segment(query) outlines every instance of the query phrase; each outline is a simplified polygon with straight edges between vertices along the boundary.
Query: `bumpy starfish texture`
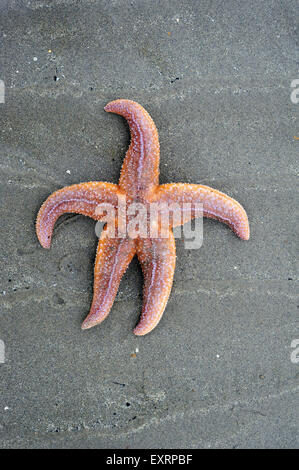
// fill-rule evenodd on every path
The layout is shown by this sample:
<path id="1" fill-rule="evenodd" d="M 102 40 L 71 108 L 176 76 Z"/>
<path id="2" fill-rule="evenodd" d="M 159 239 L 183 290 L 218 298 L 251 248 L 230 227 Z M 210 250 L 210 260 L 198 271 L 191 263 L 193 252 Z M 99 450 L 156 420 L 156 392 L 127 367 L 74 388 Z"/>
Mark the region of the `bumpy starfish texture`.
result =
<path id="1" fill-rule="evenodd" d="M 99 203 L 107 203 L 117 210 L 119 201 L 125 200 L 127 214 L 131 205 L 137 202 L 149 207 L 152 202 L 169 206 L 174 202 L 182 208 L 184 203 L 189 203 L 192 208 L 189 219 L 197 216 L 195 205 L 199 203 L 203 204 L 203 215 L 220 221 L 226 224 L 242 239 L 249 240 L 249 226 L 246 212 L 238 202 L 223 193 L 203 185 L 178 183 L 159 185 L 159 141 L 156 126 L 146 110 L 139 104 L 130 100 L 120 99 L 108 103 L 104 109 L 108 112 L 119 114 L 127 120 L 130 128 L 131 142 L 124 160 L 118 185 L 104 182 L 87 182 L 66 187 L 53 193 L 44 203 L 40 209 L 37 217 L 36 228 L 38 238 L 43 248 L 50 248 L 52 235 L 55 222 L 63 213 L 76 213 L 88 216 L 95 220 L 99 220 L 103 217 L 97 210 Z M 175 220 L 170 220 L 166 230 L 161 236 L 153 237 L 149 235 L 145 237 L 113 234 L 108 226 L 103 231 L 99 240 L 95 262 L 94 279 L 94 294 L 90 311 L 82 325 L 83 330 L 100 323 L 107 317 L 113 304 L 122 277 L 132 259 L 136 253 L 141 265 L 144 279 L 143 306 L 140 320 L 134 330 L 135 335 L 145 335 L 155 328 L 163 315 L 172 287 L 176 256 L 175 243 L 172 228 L 180 223 Z"/>

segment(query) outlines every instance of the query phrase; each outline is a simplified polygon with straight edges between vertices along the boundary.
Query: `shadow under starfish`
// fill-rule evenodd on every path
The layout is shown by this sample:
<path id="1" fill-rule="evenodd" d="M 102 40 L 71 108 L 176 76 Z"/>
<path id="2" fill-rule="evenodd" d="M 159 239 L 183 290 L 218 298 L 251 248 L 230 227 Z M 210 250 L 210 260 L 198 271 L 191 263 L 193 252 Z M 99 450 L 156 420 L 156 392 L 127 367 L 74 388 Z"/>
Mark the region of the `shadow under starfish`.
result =
<path id="1" fill-rule="evenodd" d="M 223 193 L 203 185 L 178 183 L 159 185 L 159 160 L 160 156 L 158 135 L 156 127 L 150 116 L 142 106 L 130 100 L 120 99 L 106 105 L 105 110 L 123 116 L 128 122 L 131 134 L 131 142 L 124 160 L 118 185 L 104 182 L 88 182 L 69 186 L 55 192 L 49 196 L 40 209 L 37 217 L 36 228 L 38 238 L 43 248 L 50 248 L 52 235 L 55 222 L 63 213 L 76 213 L 88 216 L 95 220 L 100 220 L 101 216 L 97 209 L 100 203 L 109 204 L 117 210 L 119 201 L 125 198 L 127 211 L 135 202 L 142 203 L 147 207 L 152 203 L 171 205 L 176 202 L 182 209 L 184 203 L 189 203 L 193 209 L 198 204 L 203 204 L 203 215 L 220 221 L 230 226 L 237 236 L 245 240 L 249 240 L 249 225 L 246 213 L 242 206 L 236 201 Z M 169 297 L 173 281 L 176 255 L 175 243 L 172 228 L 179 223 L 170 221 L 163 236 L 152 238 L 148 236 L 135 238 L 128 235 L 124 237 L 114 236 L 109 227 L 103 231 L 99 240 L 95 262 L 93 299 L 90 311 L 82 325 L 82 329 L 90 328 L 103 321 L 109 313 L 112 306 L 122 277 L 133 257 L 137 254 L 143 273 L 144 280 L 143 303 L 141 318 L 134 330 L 135 335 L 145 335 L 155 328 L 161 319 Z M 191 211 L 190 219 L 196 217 L 196 209 Z"/>

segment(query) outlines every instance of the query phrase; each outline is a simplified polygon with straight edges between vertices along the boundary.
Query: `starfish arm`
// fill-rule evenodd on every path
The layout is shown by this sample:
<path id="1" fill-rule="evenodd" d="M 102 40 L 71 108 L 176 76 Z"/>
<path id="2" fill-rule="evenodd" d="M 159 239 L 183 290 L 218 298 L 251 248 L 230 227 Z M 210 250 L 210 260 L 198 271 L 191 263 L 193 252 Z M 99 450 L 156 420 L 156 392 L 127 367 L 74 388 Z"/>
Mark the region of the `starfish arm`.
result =
<path id="1" fill-rule="evenodd" d="M 103 230 L 98 245 L 95 263 L 94 276 L 94 291 L 92 305 L 89 313 L 82 325 L 82 329 L 88 329 L 102 322 L 108 315 L 112 306 L 122 277 L 136 252 L 135 241 L 127 238 L 110 238 L 108 230 Z"/>
<path id="2" fill-rule="evenodd" d="M 172 231 L 169 231 L 169 238 L 145 239 L 139 239 L 137 243 L 137 255 L 142 268 L 144 280 L 143 303 L 141 318 L 134 330 L 135 334 L 141 336 L 146 334 L 153 330 L 159 322 L 162 316 L 168 300 L 172 286 L 175 267 L 176 253 L 174 237 Z"/>
<path id="3" fill-rule="evenodd" d="M 108 203 L 116 207 L 118 200 L 117 196 L 119 189 L 117 185 L 109 183 L 99 182 L 88 182 L 65 187 L 55 192 L 46 199 L 39 211 L 36 222 L 36 228 L 37 236 L 41 244 L 45 248 L 50 248 L 52 235 L 56 220 L 64 213 L 75 213 L 85 215 L 97 220 L 102 218 L 96 214 L 96 207 L 101 203 Z"/>
<path id="4" fill-rule="evenodd" d="M 159 141 L 157 129 L 151 117 L 143 107 L 134 101 L 119 99 L 109 103 L 104 107 L 105 111 L 115 113 L 124 117 L 129 124 L 131 136 L 131 142 L 124 161 L 122 168 L 119 182 L 119 186 L 126 191 L 128 195 L 134 198 L 145 193 L 158 185 L 159 171 Z"/>
<path id="5" fill-rule="evenodd" d="M 191 219 L 195 217 L 195 209 L 192 204 L 203 204 L 203 216 L 206 217 L 216 219 L 228 225 L 233 230 L 236 235 L 245 240 L 249 239 L 250 234 L 248 218 L 245 210 L 237 201 L 223 193 L 207 186 L 194 184 L 173 183 L 159 186 L 156 192 L 155 199 L 158 203 L 176 203 L 180 205 L 182 210 L 184 203 L 191 203 Z M 189 220 L 185 219 L 184 223 Z"/>

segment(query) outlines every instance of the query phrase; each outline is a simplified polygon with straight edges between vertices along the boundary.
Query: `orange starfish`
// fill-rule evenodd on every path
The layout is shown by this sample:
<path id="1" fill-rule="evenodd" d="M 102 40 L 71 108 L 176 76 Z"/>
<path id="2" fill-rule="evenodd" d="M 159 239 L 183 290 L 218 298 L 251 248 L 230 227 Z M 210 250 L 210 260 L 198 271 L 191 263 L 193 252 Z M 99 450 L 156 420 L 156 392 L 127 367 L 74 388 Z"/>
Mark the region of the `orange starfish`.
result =
<path id="1" fill-rule="evenodd" d="M 123 116 L 128 122 L 131 134 L 131 142 L 124 160 L 118 185 L 104 182 L 90 182 L 73 185 L 54 192 L 44 203 L 38 213 L 36 228 L 38 238 L 43 248 L 50 248 L 51 239 L 55 222 L 62 214 L 71 212 L 85 215 L 97 220 L 103 218 L 98 209 L 100 203 L 107 203 L 117 210 L 119 201 L 124 199 L 127 211 L 133 203 L 142 203 L 148 208 L 151 203 L 166 204 L 178 203 L 180 208 L 185 203 L 189 203 L 192 208 L 189 219 L 196 217 L 195 204 L 203 203 L 203 215 L 226 223 L 241 239 L 249 240 L 249 226 L 246 212 L 238 202 L 223 193 L 203 185 L 178 183 L 159 185 L 159 142 L 157 130 L 153 121 L 144 108 L 136 102 L 121 99 L 108 103 L 104 109 Z M 161 236 L 153 237 L 149 235 L 145 237 L 114 234 L 108 226 L 103 231 L 99 240 L 95 262 L 93 299 L 90 311 L 82 325 L 82 329 L 90 328 L 103 321 L 109 313 L 112 306 L 122 277 L 133 257 L 137 254 L 144 275 L 144 294 L 141 318 L 134 330 L 135 335 L 145 335 L 155 328 L 161 319 L 171 291 L 175 267 L 176 251 L 172 229 L 179 222 L 171 220 Z"/>

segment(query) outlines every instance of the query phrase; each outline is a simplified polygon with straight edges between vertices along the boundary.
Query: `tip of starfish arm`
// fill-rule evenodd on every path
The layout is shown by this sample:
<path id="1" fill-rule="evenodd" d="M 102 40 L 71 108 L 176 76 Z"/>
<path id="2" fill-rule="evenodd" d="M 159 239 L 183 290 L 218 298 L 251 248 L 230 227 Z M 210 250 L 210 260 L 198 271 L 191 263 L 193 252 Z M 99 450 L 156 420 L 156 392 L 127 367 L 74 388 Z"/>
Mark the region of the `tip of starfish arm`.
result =
<path id="1" fill-rule="evenodd" d="M 39 241 L 42 247 L 46 249 L 50 249 L 52 237 L 52 231 L 47 221 L 44 220 L 43 215 L 43 205 L 40 209 L 36 220 L 36 234 Z"/>
<path id="2" fill-rule="evenodd" d="M 114 102 L 114 101 L 110 102 L 104 107 L 104 109 L 106 112 L 111 112 L 112 110 L 112 106 Z"/>
<path id="3" fill-rule="evenodd" d="M 137 326 L 134 328 L 133 333 L 137 336 L 143 336 L 149 333 L 155 327 L 145 328 L 144 326 L 140 326 L 138 323 Z"/>
<path id="4" fill-rule="evenodd" d="M 38 228 L 36 231 L 38 239 L 42 247 L 46 249 L 50 249 L 51 245 L 51 235 L 47 235 L 46 233 L 42 233 Z"/>
<path id="5" fill-rule="evenodd" d="M 48 238 L 44 240 L 40 240 L 40 242 L 43 247 L 43 248 L 48 249 L 50 249 L 51 245 L 51 237 L 48 237 Z"/>
<path id="6" fill-rule="evenodd" d="M 143 109 L 139 104 L 133 101 L 126 99 L 116 99 L 107 103 L 104 109 L 107 112 L 116 112 L 118 115 L 118 111 L 123 108 L 132 107 L 133 105 L 133 108 L 139 108 Z"/>
<path id="7" fill-rule="evenodd" d="M 137 330 L 136 327 L 133 331 L 133 333 L 137 336 L 143 336 L 148 332 L 143 332 L 139 330 Z"/>
<path id="8" fill-rule="evenodd" d="M 249 240 L 250 236 L 249 225 L 244 231 L 238 234 L 241 239 L 246 241 Z"/>
<path id="9" fill-rule="evenodd" d="M 81 326 L 81 329 L 84 330 L 91 328 L 95 326 L 100 323 L 102 321 L 96 318 L 92 318 L 88 316 L 87 316 L 85 320 L 83 322 Z"/>
<path id="10" fill-rule="evenodd" d="M 241 235 L 240 235 L 243 240 L 249 240 L 250 236 L 250 229 L 248 219 L 246 214 L 246 223 L 245 227 L 242 232 Z"/>
<path id="11" fill-rule="evenodd" d="M 241 205 L 241 215 L 239 218 L 238 223 L 234 226 L 236 227 L 232 227 L 233 230 L 239 238 L 246 241 L 249 240 L 250 236 L 250 230 L 248 218 L 247 214 L 244 208 Z"/>
<path id="12" fill-rule="evenodd" d="M 87 321 L 88 322 L 84 321 L 81 326 L 81 329 L 84 330 L 88 329 L 96 325 L 95 324 L 95 323 Z"/>
<path id="13" fill-rule="evenodd" d="M 249 232 L 246 236 L 243 237 L 245 238 L 243 238 L 245 241 L 249 240 L 250 236 Z"/>

